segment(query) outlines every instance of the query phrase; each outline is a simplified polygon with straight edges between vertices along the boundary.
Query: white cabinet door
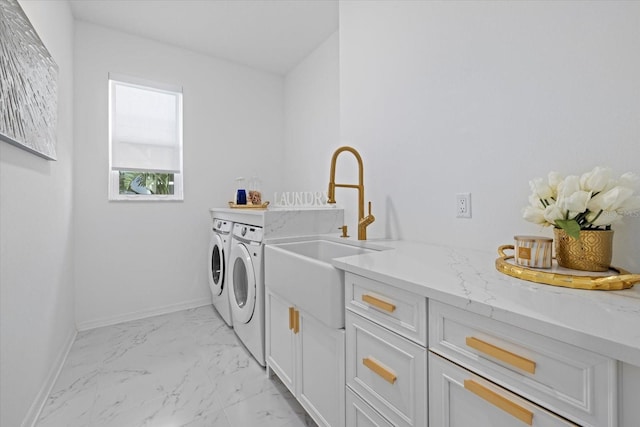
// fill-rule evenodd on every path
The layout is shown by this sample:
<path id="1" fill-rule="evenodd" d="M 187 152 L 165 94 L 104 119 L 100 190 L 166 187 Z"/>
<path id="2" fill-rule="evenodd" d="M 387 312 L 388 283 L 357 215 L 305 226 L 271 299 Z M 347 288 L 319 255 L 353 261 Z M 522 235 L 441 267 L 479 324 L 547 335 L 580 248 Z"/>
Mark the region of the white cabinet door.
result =
<path id="1" fill-rule="evenodd" d="M 297 382 L 298 398 L 305 409 L 312 415 L 319 425 L 324 426 L 343 427 L 345 423 L 345 392 L 344 349 L 345 335 L 343 329 L 331 329 L 310 315 L 300 312 L 300 332 L 297 336 L 297 354 L 298 376 Z"/>
<path id="2" fill-rule="evenodd" d="M 345 334 L 344 329 L 333 329 L 297 308 L 285 299 L 267 289 L 266 314 L 266 336 L 267 364 L 298 400 L 320 427 L 345 427 L 345 365 L 344 358 Z"/>
<path id="3" fill-rule="evenodd" d="M 576 426 L 568 421 L 520 397 L 430 352 L 429 357 L 429 425 L 440 427 L 524 427 L 528 425 L 538 427 L 545 427 Z"/>
<path id="4" fill-rule="evenodd" d="M 294 382 L 295 374 L 295 360 L 294 343 L 295 337 L 291 328 L 291 320 L 290 310 L 293 306 L 283 299 L 268 291 L 267 296 L 266 326 L 267 330 L 267 363 L 271 369 L 275 372 L 288 389 L 295 395 L 295 386 Z"/>

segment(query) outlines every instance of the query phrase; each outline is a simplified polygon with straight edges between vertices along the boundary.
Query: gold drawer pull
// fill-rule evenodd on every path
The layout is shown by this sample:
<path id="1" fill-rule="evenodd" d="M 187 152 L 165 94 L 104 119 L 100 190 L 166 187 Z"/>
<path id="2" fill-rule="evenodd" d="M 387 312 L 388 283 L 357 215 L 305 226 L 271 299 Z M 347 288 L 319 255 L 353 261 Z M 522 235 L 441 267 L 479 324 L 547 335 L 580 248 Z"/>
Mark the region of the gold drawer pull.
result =
<path id="1" fill-rule="evenodd" d="M 368 357 L 363 359 L 362 363 L 368 368 L 381 377 L 385 380 L 392 384 L 394 384 L 397 378 L 395 374 L 383 366 L 373 358 Z"/>
<path id="2" fill-rule="evenodd" d="M 294 310 L 293 323 L 293 330 L 294 334 L 297 334 L 299 331 L 300 325 L 299 312 L 298 310 Z"/>
<path id="3" fill-rule="evenodd" d="M 294 307 L 289 307 L 289 328 L 291 331 L 294 327 L 294 321 L 295 311 Z"/>
<path id="4" fill-rule="evenodd" d="M 396 307 L 394 304 L 384 301 L 378 298 L 368 294 L 363 294 L 361 298 L 365 302 L 371 305 L 386 311 L 391 312 L 395 311 Z"/>
<path id="5" fill-rule="evenodd" d="M 536 363 L 533 361 L 483 341 L 474 337 L 466 337 L 466 345 L 492 357 L 530 373 L 535 374 Z"/>
<path id="6" fill-rule="evenodd" d="M 472 380 L 468 379 L 464 381 L 464 388 L 491 404 L 499 408 L 525 423 L 532 426 L 533 414 L 534 413 L 491 390 Z"/>

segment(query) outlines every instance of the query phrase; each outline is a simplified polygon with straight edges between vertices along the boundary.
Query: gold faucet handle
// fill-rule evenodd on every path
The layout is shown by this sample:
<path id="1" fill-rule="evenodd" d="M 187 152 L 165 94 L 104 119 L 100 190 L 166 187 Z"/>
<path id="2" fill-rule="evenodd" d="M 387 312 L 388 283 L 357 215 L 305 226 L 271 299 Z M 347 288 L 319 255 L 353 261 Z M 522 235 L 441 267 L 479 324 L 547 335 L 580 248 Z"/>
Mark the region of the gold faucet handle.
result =
<path id="1" fill-rule="evenodd" d="M 347 225 L 344 225 L 338 228 L 338 229 L 342 231 L 342 235 L 339 237 L 343 238 L 347 238 L 351 236 L 348 236 Z"/>
<path id="2" fill-rule="evenodd" d="M 375 216 L 373 216 L 371 212 L 372 210 L 371 205 L 372 207 L 372 204 L 370 200 L 368 203 L 368 210 L 367 223 L 370 224 L 374 222 L 375 220 Z"/>

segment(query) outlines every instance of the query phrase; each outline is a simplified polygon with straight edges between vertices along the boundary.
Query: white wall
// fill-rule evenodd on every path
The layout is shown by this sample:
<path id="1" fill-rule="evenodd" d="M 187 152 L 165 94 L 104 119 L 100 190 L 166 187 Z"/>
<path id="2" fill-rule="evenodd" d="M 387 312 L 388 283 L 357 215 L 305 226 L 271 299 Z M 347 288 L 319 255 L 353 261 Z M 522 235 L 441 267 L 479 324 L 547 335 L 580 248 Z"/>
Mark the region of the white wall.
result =
<path id="1" fill-rule="evenodd" d="M 6 143 L 0 142 L 0 401 L 0 426 L 31 425 L 44 400 L 75 334 L 74 320 L 72 194 L 73 133 L 73 19 L 67 2 L 36 1 L 21 1 L 21 6 L 59 67 L 58 92 L 57 161 L 48 161 Z"/>
<path id="2" fill-rule="evenodd" d="M 284 186 L 277 191 L 327 191 L 330 177 L 330 166 L 333 152 L 342 145 L 340 139 L 340 74 L 339 51 L 339 32 L 336 31 L 285 76 L 285 121 L 284 172 Z M 335 193 L 338 206 L 345 208 L 345 223 L 349 225 L 350 235 L 357 236 L 357 191 L 353 189 L 344 189 L 338 188 Z M 352 154 L 344 153 L 339 159 L 336 170 L 337 183 L 358 183 L 357 164 Z M 365 176 L 367 172 L 365 164 Z"/>
<path id="3" fill-rule="evenodd" d="M 550 234 L 550 229 L 541 229 L 521 219 L 521 209 L 527 204 L 529 180 L 555 170 L 565 174 L 579 174 L 599 165 L 610 166 L 617 175 L 630 171 L 640 174 L 640 24 L 640 2 L 453 2 L 377 1 L 373 2 L 340 2 L 340 46 L 341 142 L 356 146 L 364 156 L 367 197 L 372 199 L 377 220 L 369 229 L 370 235 L 410 239 L 495 251 L 499 244 L 511 243 L 515 234 Z M 636 216 L 615 227 L 614 264 L 640 272 L 640 217 Z M 456 219 L 454 201 L 457 192 L 472 192 L 473 219 Z M 310 167 L 319 162 L 309 158 Z"/>
<path id="4" fill-rule="evenodd" d="M 76 258 L 77 320 L 80 329 L 211 302 L 206 269 L 210 226 L 209 207 L 225 206 L 233 194 L 235 177 L 256 173 L 263 179 L 263 189 L 267 195 L 280 188 L 283 142 L 283 78 L 148 40 L 78 21 L 76 28 L 76 163 Z M 108 202 L 107 78 L 110 71 L 183 86 L 184 96 L 184 202 Z"/>
<path id="5" fill-rule="evenodd" d="M 335 32 L 306 58 L 286 75 L 284 88 L 285 128 L 284 162 L 285 186 L 281 191 L 327 191 L 330 159 L 333 151 L 339 144 L 339 34 Z"/>

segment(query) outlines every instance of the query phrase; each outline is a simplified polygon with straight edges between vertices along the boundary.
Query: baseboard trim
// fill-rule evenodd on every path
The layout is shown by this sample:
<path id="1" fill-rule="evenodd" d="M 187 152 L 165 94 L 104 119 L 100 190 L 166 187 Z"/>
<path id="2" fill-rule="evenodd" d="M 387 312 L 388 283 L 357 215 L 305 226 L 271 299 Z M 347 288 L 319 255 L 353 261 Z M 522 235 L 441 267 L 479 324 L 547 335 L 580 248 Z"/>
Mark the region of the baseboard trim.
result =
<path id="1" fill-rule="evenodd" d="M 77 331 L 73 329 L 67 337 L 63 346 L 51 368 L 44 383 L 30 407 L 21 425 L 23 427 L 34 427 L 59 376 L 77 335 Z"/>
<path id="2" fill-rule="evenodd" d="M 81 322 L 77 324 L 78 331 L 84 331 L 100 327 L 113 325 L 129 321 L 141 319 L 158 315 L 166 314 L 182 310 L 195 308 L 207 305 L 211 305 L 211 298 L 200 298 L 197 299 L 170 305 L 137 311 L 119 315 Z"/>

